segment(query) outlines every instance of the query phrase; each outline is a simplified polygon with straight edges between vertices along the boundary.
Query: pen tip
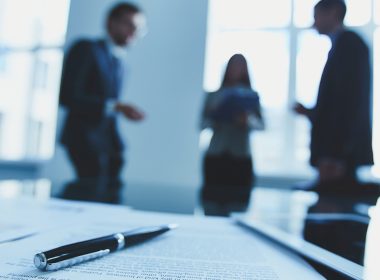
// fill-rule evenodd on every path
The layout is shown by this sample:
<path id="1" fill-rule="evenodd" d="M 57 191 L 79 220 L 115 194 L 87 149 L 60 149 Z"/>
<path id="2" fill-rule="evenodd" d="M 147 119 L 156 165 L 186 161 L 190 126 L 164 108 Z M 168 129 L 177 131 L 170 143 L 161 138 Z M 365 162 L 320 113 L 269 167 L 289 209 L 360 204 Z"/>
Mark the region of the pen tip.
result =
<path id="1" fill-rule="evenodd" d="M 170 230 L 173 229 L 178 228 L 179 225 L 177 224 L 169 224 L 168 227 Z"/>

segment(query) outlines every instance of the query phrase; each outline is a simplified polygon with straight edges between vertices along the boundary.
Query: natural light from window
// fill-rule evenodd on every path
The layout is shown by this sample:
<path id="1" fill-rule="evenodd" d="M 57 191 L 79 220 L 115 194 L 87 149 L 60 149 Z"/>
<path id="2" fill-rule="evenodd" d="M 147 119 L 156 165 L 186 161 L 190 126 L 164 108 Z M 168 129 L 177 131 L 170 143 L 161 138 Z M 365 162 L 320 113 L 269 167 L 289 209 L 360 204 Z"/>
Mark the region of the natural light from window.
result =
<path id="1" fill-rule="evenodd" d="M 373 13 L 374 19 L 376 24 L 379 25 L 380 25 L 380 0 L 374 0 Z"/>
<path id="2" fill-rule="evenodd" d="M 264 109 L 264 115 L 267 126 L 265 131 L 253 133 L 252 140 L 253 156 L 257 173 L 263 175 L 277 175 L 310 177 L 314 174 L 308 163 L 310 126 L 307 120 L 294 114 L 291 109 L 297 100 L 311 107 L 315 104 L 320 78 L 331 44 L 329 39 L 310 28 L 313 23 L 313 7 L 319 0 L 273 0 L 269 1 L 255 0 L 210 0 L 204 83 L 205 91 L 214 91 L 219 88 L 226 63 L 233 53 L 241 53 L 246 56 L 254 89 L 258 90 Z M 380 24 L 380 0 L 347 0 L 348 12 L 345 22 L 347 26 L 358 31 L 365 39 L 374 51 L 374 77 L 379 77 L 380 57 L 380 30 L 375 31 L 375 24 Z M 376 163 L 380 164 L 380 143 L 380 125 L 380 118 L 379 81 L 375 78 L 374 91 L 374 148 Z M 201 134 L 201 148 L 206 146 L 210 137 L 210 131 L 206 131 Z M 379 7 L 374 13 L 372 7 Z"/>
<path id="3" fill-rule="evenodd" d="M 63 55 L 62 48 L 65 38 L 70 0 L 35 0 L 31 1 L 19 0 L 0 0 L 0 85 L 1 89 L 0 98 L 0 159 L 7 160 L 45 159 L 52 156 L 54 149 L 58 93 Z"/>

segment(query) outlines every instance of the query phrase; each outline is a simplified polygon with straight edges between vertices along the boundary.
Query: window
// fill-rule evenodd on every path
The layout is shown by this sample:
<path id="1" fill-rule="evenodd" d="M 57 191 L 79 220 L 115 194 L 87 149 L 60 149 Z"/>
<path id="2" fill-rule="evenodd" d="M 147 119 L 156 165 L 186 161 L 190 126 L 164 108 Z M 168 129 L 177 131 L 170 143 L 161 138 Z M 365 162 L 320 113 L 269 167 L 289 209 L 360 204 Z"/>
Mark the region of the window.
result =
<path id="1" fill-rule="evenodd" d="M 331 45 L 330 40 L 325 36 L 321 36 L 311 28 L 313 21 L 313 7 L 319 0 L 241 0 L 237 1 L 219 0 L 209 0 L 209 16 L 204 85 L 205 91 L 213 91 L 219 87 L 226 63 L 231 55 L 238 52 L 244 54 L 248 61 L 253 86 L 259 93 L 263 104 L 267 127 L 266 131 L 253 133 L 252 144 L 256 169 L 261 174 L 312 175 L 312 170 L 308 165 L 310 125 L 307 119 L 295 115 L 291 108 L 297 100 L 311 107 L 315 104 L 320 77 Z M 380 26 L 376 32 L 373 26 L 380 25 L 380 0 L 346 0 L 348 11 L 345 22 L 346 25 L 362 34 L 374 51 L 374 77 L 379 77 L 380 68 Z M 376 163 L 380 166 L 380 121 L 380 107 L 378 78 L 374 81 L 374 148 Z M 201 133 L 201 145 L 205 145 L 209 133 Z"/>
<path id="2" fill-rule="evenodd" d="M 310 27 L 313 23 L 313 9 L 318 0 L 293 0 L 294 19 L 293 21 L 295 26 L 299 28 L 306 28 Z"/>
<path id="3" fill-rule="evenodd" d="M 0 0 L 0 133 L 0 158 L 8 160 L 43 159 L 49 158 L 52 154 L 54 149 L 58 93 L 63 55 L 61 47 L 64 43 L 68 18 L 69 0 L 57 0 L 53 1 L 45 0 L 26 1 L 22 0 Z"/>
<path id="4" fill-rule="evenodd" d="M 288 47 L 289 36 L 285 32 L 277 31 L 262 31 L 255 30 L 251 31 L 232 31 L 213 38 L 213 42 L 216 46 L 222 44 L 224 48 L 216 48 L 208 55 L 208 71 L 205 73 L 210 73 L 206 80 L 206 88 L 213 90 L 219 88 L 221 76 L 223 73 L 223 66 L 232 54 L 238 52 L 244 53 L 254 67 L 250 67 L 252 83 L 254 87 L 259 88 L 267 93 L 261 96 L 263 102 L 267 107 L 276 108 L 282 108 L 286 105 L 288 80 L 287 74 L 289 65 L 289 54 Z M 268 52 L 268 45 L 271 45 L 271 52 Z M 220 71 L 209 71 L 212 69 L 217 69 Z M 270 65 L 276 65 L 276 67 L 267 67 Z"/>
<path id="5" fill-rule="evenodd" d="M 371 19 L 371 8 L 372 0 L 345 0 L 347 7 L 347 14 L 345 20 L 345 24 L 349 26 L 357 26 L 364 25 L 369 23 Z M 294 14 L 294 24 L 296 27 L 303 28 L 310 27 L 313 22 L 313 9 L 315 5 L 319 0 L 293 0 Z M 373 1 L 377 2 L 380 0 L 375 0 Z"/>
<path id="6" fill-rule="evenodd" d="M 380 0 L 374 0 L 373 13 L 374 20 L 376 25 L 380 25 Z"/>
<path id="7" fill-rule="evenodd" d="M 211 24 L 215 24 L 215 27 L 229 30 L 232 29 L 243 29 L 266 28 L 275 28 L 286 27 L 290 23 L 291 17 L 291 4 L 290 0 L 285 0 L 281 1 L 275 0 L 258 1 L 236 0 L 232 1 L 228 0 L 224 0 L 216 1 L 212 0 L 210 3 L 210 10 L 213 18 Z"/>
<path id="8" fill-rule="evenodd" d="M 347 10 L 347 14 L 345 20 L 345 24 L 348 26 L 362 26 L 370 23 L 371 19 L 371 5 L 372 0 L 346 0 Z"/>

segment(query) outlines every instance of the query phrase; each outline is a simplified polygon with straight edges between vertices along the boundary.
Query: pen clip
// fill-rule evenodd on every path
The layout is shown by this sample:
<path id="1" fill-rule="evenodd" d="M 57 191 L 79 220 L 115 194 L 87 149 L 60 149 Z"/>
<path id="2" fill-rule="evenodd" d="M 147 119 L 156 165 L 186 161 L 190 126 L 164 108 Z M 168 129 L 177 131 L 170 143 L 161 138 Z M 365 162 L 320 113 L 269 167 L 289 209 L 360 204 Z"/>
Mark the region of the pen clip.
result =
<path id="1" fill-rule="evenodd" d="M 61 269 L 67 267 L 87 261 L 104 256 L 110 253 L 110 249 L 106 249 L 104 250 L 100 250 L 96 252 L 91 253 L 79 256 L 65 260 L 57 262 L 50 263 L 46 258 L 44 254 L 43 253 L 37 254 L 36 254 L 34 258 L 34 262 L 35 266 L 41 270 L 44 270 L 49 271 Z"/>

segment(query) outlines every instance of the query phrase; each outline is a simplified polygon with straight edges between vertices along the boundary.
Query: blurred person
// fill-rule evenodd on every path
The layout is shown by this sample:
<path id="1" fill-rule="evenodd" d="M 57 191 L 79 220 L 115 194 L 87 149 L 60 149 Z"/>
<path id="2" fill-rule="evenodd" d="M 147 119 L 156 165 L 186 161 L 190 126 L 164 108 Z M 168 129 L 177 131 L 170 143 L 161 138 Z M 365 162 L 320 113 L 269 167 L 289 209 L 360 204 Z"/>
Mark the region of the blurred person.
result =
<path id="1" fill-rule="evenodd" d="M 68 199 L 88 200 L 112 203 L 119 203 L 122 184 L 120 173 L 124 163 L 123 154 L 123 144 L 117 128 L 117 119 L 122 116 L 131 121 L 140 121 L 144 119 L 144 113 L 135 106 L 120 101 L 121 90 L 124 74 L 124 61 L 126 54 L 126 47 L 134 41 L 144 21 L 144 17 L 139 7 L 133 4 L 125 2 L 116 3 L 109 11 L 106 20 L 106 37 L 97 40 L 81 39 L 73 44 L 66 54 L 62 73 L 59 104 L 68 110 L 61 137 L 61 141 L 75 170 L 77 179 L 68 185 L 61 196 Z"/>
<path id="2" fill-rule="evenodd" d="M 242 54 L 235 54 L 229 59 L 221 86 L 216 92 L 207 93 L 203 111 L 201 125 L 202 129 L 210 127 L 214 133 L 203 161 L 203 185 L 201 191 L 201 198 L 205 215 L 211 215 L 228 216 L 231 211 L 246 211 L 249 201 L 254 179 L 252 157 L 249 138 L 252 129 L 264 129 L 264 124 L 258 94 L 252 89 L 246 59 Z"/>
<path id="3" fill-rule="evenodd" d="M 294 111 L 309 118 L 312 124 L 310 149 L 311 153 L 310 163 L 318 170 L 318 180 L 316 187 L 330 186 L 336 188 L 347 188 L 356 184 L 357 180 L 356 175 L 357 167 L 363 165 L 373 165 L 371 121 L 371 71 L 368 47 L 361 37 L 354 32 L 347 29 L 343 23 L 346 12 L 346 6 L 343 0 L 321 0 L 314 6 L 314 27 L 321 35 L 326 35 L 330 38 L 332 45 L 321 77 L 316 105 L 312 108 L 307 108 L 298 102 L 295 106 Z"/>

